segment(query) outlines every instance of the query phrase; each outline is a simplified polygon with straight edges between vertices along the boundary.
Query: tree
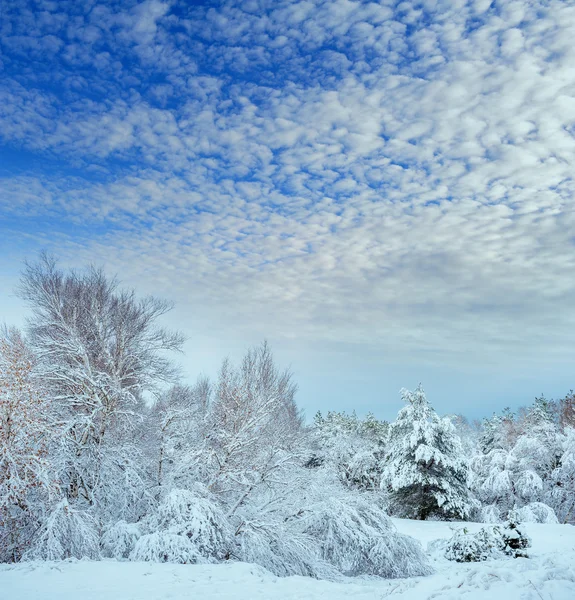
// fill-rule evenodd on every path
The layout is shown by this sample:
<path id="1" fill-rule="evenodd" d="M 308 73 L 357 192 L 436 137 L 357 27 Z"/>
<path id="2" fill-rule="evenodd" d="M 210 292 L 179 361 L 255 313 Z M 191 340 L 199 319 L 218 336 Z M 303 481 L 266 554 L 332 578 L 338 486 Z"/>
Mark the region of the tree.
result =
<path id="1" fill-rule="evenodd" d="M 559 401 L 559 415 L 560 425 L 562 429 L 569 428 L 567 427 L 575 428 L 575 392 L 572 389 L 564 398 Z"/>
<path id="2" fill-rule="evenodd" d="M 551 474 L 550 481 L 551 484 L 548 493 L 549 502 L 555 510 L 558 517 L 562 523 L 575 523 L 575 427 L 566 427 L 562 442 L 562 452 L 558 464 Z"/>
<path id="3" fill-rule="evenodd" d="M 37 369 L 51 402 L 62 433 L 59 444 L 53 448 L 54 468 L 69 502 L 95 508 L 106 518 L 132 518 L 141 512 L 146 496 L 140 457 L 135 432 L 140 419 L 143 393 L 155 390 L 160 383 L 173 380 L 177 372 L 164 351 L 181 349 L 182 336 L 157 327 L 157 321 L 171 306 L 167 303 L 151 297 L 137 299 L 133 291 L 119 290 L 117 282 L 109 278 L 100 270 L 92 267 L 83 272 L 61 271 L 53 258 L 43 255 L 37 264 L 27 264 L 18 292 L 33 310 L 29 325 L 29 339 L 37 360 Z"/>
<path id="4" fill-rule="evenodd" d="M 150 458 L 151 479 L 156 483 L 156 498 L 160 499 L 163 491 L 169 491 L 183 475 L 186 480 L 187 462 L 191 457 L 192 462 L 200 446 L 206 417 L 212 396 L 212 387 L 208 378 L 202 376 L 194 386 L 175 385 L 159 396 L 147 416 L 145 427 L 149 433 L 146 443 Z M 182 483 L 190 484 L 193 478 Z"/>
<path id="5" fill-rule="evenodd" d="M 533 405 L 522 410 L 523 416 L 519 421 L 513 420 L 513 436 L 505 435 L 509 430 L 509 413 L 504 418 L 495 416 L 484 423 L 483 442 L 487 439 L 494 440 L 489 444 L 482 443 L 481 451 L 474 456 L 470 463 L 471 470 L 470 485 L 477 496 L 486 506 L 483 510 L 482 520 L 497 521 L 503 519 L 514 509 L 525 509 L 524 514 L 533 519 L 548 521 L 553 519 L 553 509 L 540 504 L 547 501 L 553 507 L 558 495 L 552 484 L 553 473 L 558 474 L 557 468 L 560 463 L 563 436 L 559 431 L 554 412 L 554 405 L 541 396 L 536 399 Z"/>
<path id="6" fill-rule="evenodd" d="M 269 346 L 265 343 L 260 346 L 249 350 L 237 369 L 227 359 L 221 368 L 215 393 L 206 422 L 205 450 L 210 464 L 207 486 L 212 492 L 222 494 L 228 499 L 230 516 L 234 514 L 258 487 L 268 485 L 272 479 L 276 480 L 283 469 L 295 460 L 300 460 L 303 422 L 294 400 L 297 387 L 293 382 L 291 373 L 287 370 L 281 372 L 276 366 Z"/>
<path id="7" fill-rule="evenodd" d="M 341 412 L 329 411 L 325 417 L 318 412 L 314 420 L 314 439 L 316 447 L 310 461 L 330 462 L 337 471 L 342 482 L 345 486 L 366 490 L 380 490 L 380 485 L 382 464 L 389 427 L 388 423 L 379 421 L 370 413 L 363 419 L 358 418 L 355 413 L 349 415 Z"/>
<path id="8" fill-rule="evenodd" d="M 0 561 L 18 561 L 28 546 L 52 487 L 48 468 L 47 451 L 52 433 L 47 399 L 39 389 L 33 373 L 33 358 L 20 333 L 15 329 L 0 330 Z"/>
<path id="9" fill-rule="evenodd" d="M 552 471 L 558 466 L 561 453 L 561 436 L 552 411 L 552 406 L 544 397 L 537 398 L 527 412 L 523 429 L 510 452 L 508 463 L 508 468 L 517 474 L 516 480 L 520 477 L 532 479 L 537 478 L 542 482 L 539 487 L 543 490 L 543 484 L 549 477 Z M 526 496 L 522 491 L 521 486 L 516 486 L 518 493 L 524 501 L 539 501 L 539 497 Z"/>
<path id="10" fill-rule="evenodd" d="M 467 468 L 460 441 L 450 420 L 439 418 L 427 400 L 421 384 L 415 391 L 402 390 L 401 395 L 407 406 L 400 410 L 396 421 L 391 425 L 387 459 L 382 477 L 382 487 L 388 488 L 392 511 L 400 516 L 424 520 L 430 517 L 449 519 L 462 519 L 467 517 L 473 505 L 466 486 Z"/>

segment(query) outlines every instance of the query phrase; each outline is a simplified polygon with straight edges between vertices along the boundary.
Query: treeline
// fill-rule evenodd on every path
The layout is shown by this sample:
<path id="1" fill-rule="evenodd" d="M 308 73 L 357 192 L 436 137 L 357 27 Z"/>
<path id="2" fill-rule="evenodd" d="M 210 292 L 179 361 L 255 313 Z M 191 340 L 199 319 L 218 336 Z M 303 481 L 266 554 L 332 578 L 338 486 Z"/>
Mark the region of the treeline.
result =
<path id="1" fill-rule="evenodd" d="M 480 522 L 501 523 L 511 516 L 524 522 L 575 523 L 575 394 L 571 391 L 562 399 L 555 401 L 539 397 L 529 406 L 521 408 L 515 413 L 507 409 L 480 422 L 469 423 L 461 414 L 438 418 L 419 387 L 415 392 L 403 392 L 407 407 L 400 411 L 396 423 L 379 422 L 370 414 L 365 419 L 339 412 L 316 415 L 314 426 L 323 451 L 322 457 L 336 464 L 342 481 L 348 486 L 365 491 L 372 490 L 385 494 L 387 510 L 392 515 L 409 518 L 466 519 Z M 448 510 L 450 496 L 445 491 L 451 483 L 460 507 L 456 511 Z M 409 501 L 411 493 L 416 501 Z"/>
<path id="2" fill-rule="evenodd" d="M 25 268 L 18 291 L 31 313 L 25 333 L 5 327 L 0 336 L 0 561 L 55 560 L 76 557 L 191 563 L 239 560 L 260 564 L 278 575 L 296 574 L 327 578 L 364 574 L 398 578 L 431 572 L 418 543 L 396 531 L 388 514 L 421 519 L 504 519 L 510 510 L 523 510 L 526 519 L 569 519 L 572 512 L 575 437 L 567 411 L 540 401 L 520 419 L 507 415 L 487 421 L 480 430 L 434 413 L 421 388 L 403 394 L 405 405 L 393 424 L 336 413 L 316 417 L 314 425 L 307 427 L 295 402 L 296 386 L 289 371 L 279 369 L 267 344 L 251 349 L 237 365 L 225 359 L 215 381 L 202 377 L 194 386 L 181 385 L 172 354 L 182 351 L 183 337 L 159 326 L 159 319 L 171 306 L 155 298 L 139 298 L 94 267 L 81 272 L 64 271 L 48 256 Z"/>

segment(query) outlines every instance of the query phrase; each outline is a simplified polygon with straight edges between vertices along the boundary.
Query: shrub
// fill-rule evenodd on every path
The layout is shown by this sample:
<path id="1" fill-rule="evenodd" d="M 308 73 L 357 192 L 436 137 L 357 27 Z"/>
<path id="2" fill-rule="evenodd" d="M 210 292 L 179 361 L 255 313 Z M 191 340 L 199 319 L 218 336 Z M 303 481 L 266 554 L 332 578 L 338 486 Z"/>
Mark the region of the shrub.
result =
<path id="1" fill-rule="evenodd" d="M 539 502 L 533 502 L 517 510 L 517 516 L 521 522 L 528 523 L 556 524 L 559 522 L 553 509 L 546 504 Z"/>
<path id="2" fill-rule="evenodd" d="M 500 532 L 502 540 L 502 551 L 507 555 L 514 557 L 514 558 L 523 557 L 527 558 L 528 556 L 523 550 L 531 546 L 531 539 L 529 538 L 521 527 L 519 522 L 513 514 L 508 518 L 509 519 L 501 529 L 497 528 Z"/>
<path id="3" fill-rule="evenodd" d="M 141 536 L 137 541 L 134 549 L 130 555 L 130 560 L 135 561 L 143 561 L 167 563 L 193 564 L 198 563 L 207 562 L 200 554 L 187 537 L 165 531 L 161 531 Z"/>
<path id="4" fill-rule="evenodd" d="M 25 559 L 54 560 L 63 560 L 69 558 L 89 558 L 94 559 L 99 557 L 99 550 L 98 535 L 96 529 L 96 524 L 92 516 L 87 511 L 80 511 L 70 507 L 65 498 L 57 504 L 45 523 L 29 551 L 25 554 Z"/>
<path id="5" fill-rule="evenodd" d="M 319 546 L 314 539 L 306 535 L 286 529 L 278 524 L 268 524 L 250 521 L 242 523 L 236 536 L 236 557 L 243 561 L 257 564 L 265 568 L 277 576 L 281 577 L 295 575 L 308 576 L 329 579 L 336 579 L 339 575 L 337 570 L 331 565 L 321 559 Z"/>
<path id="6" fill-rule="evenodd" d="M 479 562 L 505 555 L 515 558 L 528 556 L 523 550 L 531 545 L 531 540 L 523 531 L 516 520 L 510 520 L 502 526 L 485 527 L 475 534 L 469 533 L 466 528 L 455 531 L 452 537 L 446 544 L 444 554 L 447 559 L 458 562 Z"/>
<path id="7" fill-rule="evenodd" d="M 210 498 L 206 490 L 201 486 L 197 485 L 193 490 L 176 489 L 169 493 L 159 506 L 156 514 L 151 521 L 151 529 L 156 530 L 164 530 L 172 534 L 183 536 L 189 540 L 201 555 L 208 559 L 220 560 L 227 555 L 230 544 L 230 528 L 225 515 L 218 505 Z"/>
<path id="8" fill-rule="evenodd" d="M 484 561 L 499 554 L 503 542 L 497 532 L 497 528 L 489 529 L 484 527 L 478 532 L 474 534 L 469 533 L 467 529 L 466 528 L 455 531 L 445 548 L 445 557 L 449 560 L 460 562 L 479 562 Z"/>
<path id="9" fill-rule="evenodd" d="M 230 545 L 230 537 L 229 525 L 225 516 L 220 508 L 211 498 L 203 486 L 196 485 L 193 490 L 176 489 L 169 493 L 160 504 L 156 512 L 146 520 L 146 529 L 152 533 L 140 537 L 130 555 L 131 560 L 184 563 L 215 562 L 227 557 Z M 129 532 L 125 531 L 119 534 L 124 536 Z"/>
<path id="10" fill-rule="evenodd" d="M 419 543 L 411 537 L 399 533 L 387 515 L 375 505 L 351 496 L 344 501 L 333 499 L 320 503 L 303 516 L 303 532 L 320 544 L 320 557 L 335 566 L 344 575 L 352 576 L 365 574 L 389 578 L 417 576 L 431 574 L 431 569 Z"/>
<path id="11" fill-rule="evenodd" d="M 119 560 L 128 558 L 133 550 L 136 543 L 142 534 L 137 524 L 131 523 L 127 523 L 121 520 L 108 529 L 104 534 L 102 538 L 102 544 L 103 552 L 105 556 Z"/>

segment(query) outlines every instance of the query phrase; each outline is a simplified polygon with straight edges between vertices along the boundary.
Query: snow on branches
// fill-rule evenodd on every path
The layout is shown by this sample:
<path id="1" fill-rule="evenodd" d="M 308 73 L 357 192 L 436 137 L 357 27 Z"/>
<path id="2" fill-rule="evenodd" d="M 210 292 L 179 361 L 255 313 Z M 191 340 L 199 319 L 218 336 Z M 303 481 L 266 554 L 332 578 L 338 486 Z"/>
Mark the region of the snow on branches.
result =
<path id="1" fill-rule="evenodd" d="M 350 576 L 409 577 L 431 572 L 421 546 L 396 530 L 388 514 L 417 519 L 480 519 L 500 522 L 510 515 L 527 522 L 575 521 L 575 436 L 572 417 L 573 395 L 554 405 L 541 398 L 519 418 L 508 411 L 475 429 L 463 419 L 438 417 L 421 388 L 401 393 L 406 404 L 393 424 L 331 411 L 307 426 L 295 403 L 296 386 L 290 371 L 278 368 L 267 343 L 249 350 L 238 364 L 225 360 L 215 381 L 202 377 L 196 385 L 182 385 L 168 352 L 181 349 L 182 337 L 157 325 L 170 305 L 154 298 L 137 298 L 133 291 L 124 291 L 101 270 L 62 271 L 50 257 L 26 267 L 19 291 L 32 310 L 26 337 L 13 329 L 0 332 L 0 561 L 100 558 L 187 563 L 212 563 L 233 560 L 254 562 L 279 576 L 297 575 L 334 579 Z M 453 543 L 453 556 L 482 555 L 476 541 L 462 535 Z M 512 532 L 509 543 L 525 543 Z"/>
<path id="2" fill-rule="evenodd" d="M 33 358 L 20 333 L 16 329 L 0 330 L 0 561 L 16 561 L 20 559 L 40 518 L 53 486 L 47 458 L 47 450 L 54 430 L 48 418 L 48 402 L 34 377 L 32 362 Z"/>
<path id="3" fill-rule="evenodd" d="M 402 390 L 402 398 L 407 404 L 399 413 L 396 421 L 391 425 L 385 466 L 382 477 L 382 487 L 388 490 L 393 512 L 403 517 L 421 519 L 431 518 L 462 519 L 468 516 L 473 506 L 466 484 L 467 468 L 460 441 L 449 418 L 439 418 L 427 400 L 423 389 L 420 385 L 415 391 Z"/>

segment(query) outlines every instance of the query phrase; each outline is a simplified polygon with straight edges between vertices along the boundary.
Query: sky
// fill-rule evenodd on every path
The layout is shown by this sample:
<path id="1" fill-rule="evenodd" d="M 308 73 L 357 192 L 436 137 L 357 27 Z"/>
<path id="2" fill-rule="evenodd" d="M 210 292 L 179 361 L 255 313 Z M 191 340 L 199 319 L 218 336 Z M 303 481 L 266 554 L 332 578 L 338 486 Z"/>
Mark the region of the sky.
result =
<path id="1" fill-rule="evenodd" d="M 268 339 L 280 365 L 291 368 L 299 385 L 299 402 L 307 414 L 334 409 L 392 418 L 401 406 L 398 389 L 422 383 L 437 411 L 478 417 L 531 402 L 536 395 L 559 398 L 575 385 L 575 2 L 562 0 L 424 0 L 417 2 L 326 0 L 166 1 L 4 0 L 0 28 L 0 320 L 22 326 L 27 312 L 12 292 L 23 264 L 45 249 L 58 257 L 65 268 L 97 264 L 142 294 L 155 294 L 176 303 L 165 324 L 183 331 L 188 339 L 182 365 L 190 382 L 201 373 L 214 374 L 223 356 L 238 359 L 249 346 Z"/>

